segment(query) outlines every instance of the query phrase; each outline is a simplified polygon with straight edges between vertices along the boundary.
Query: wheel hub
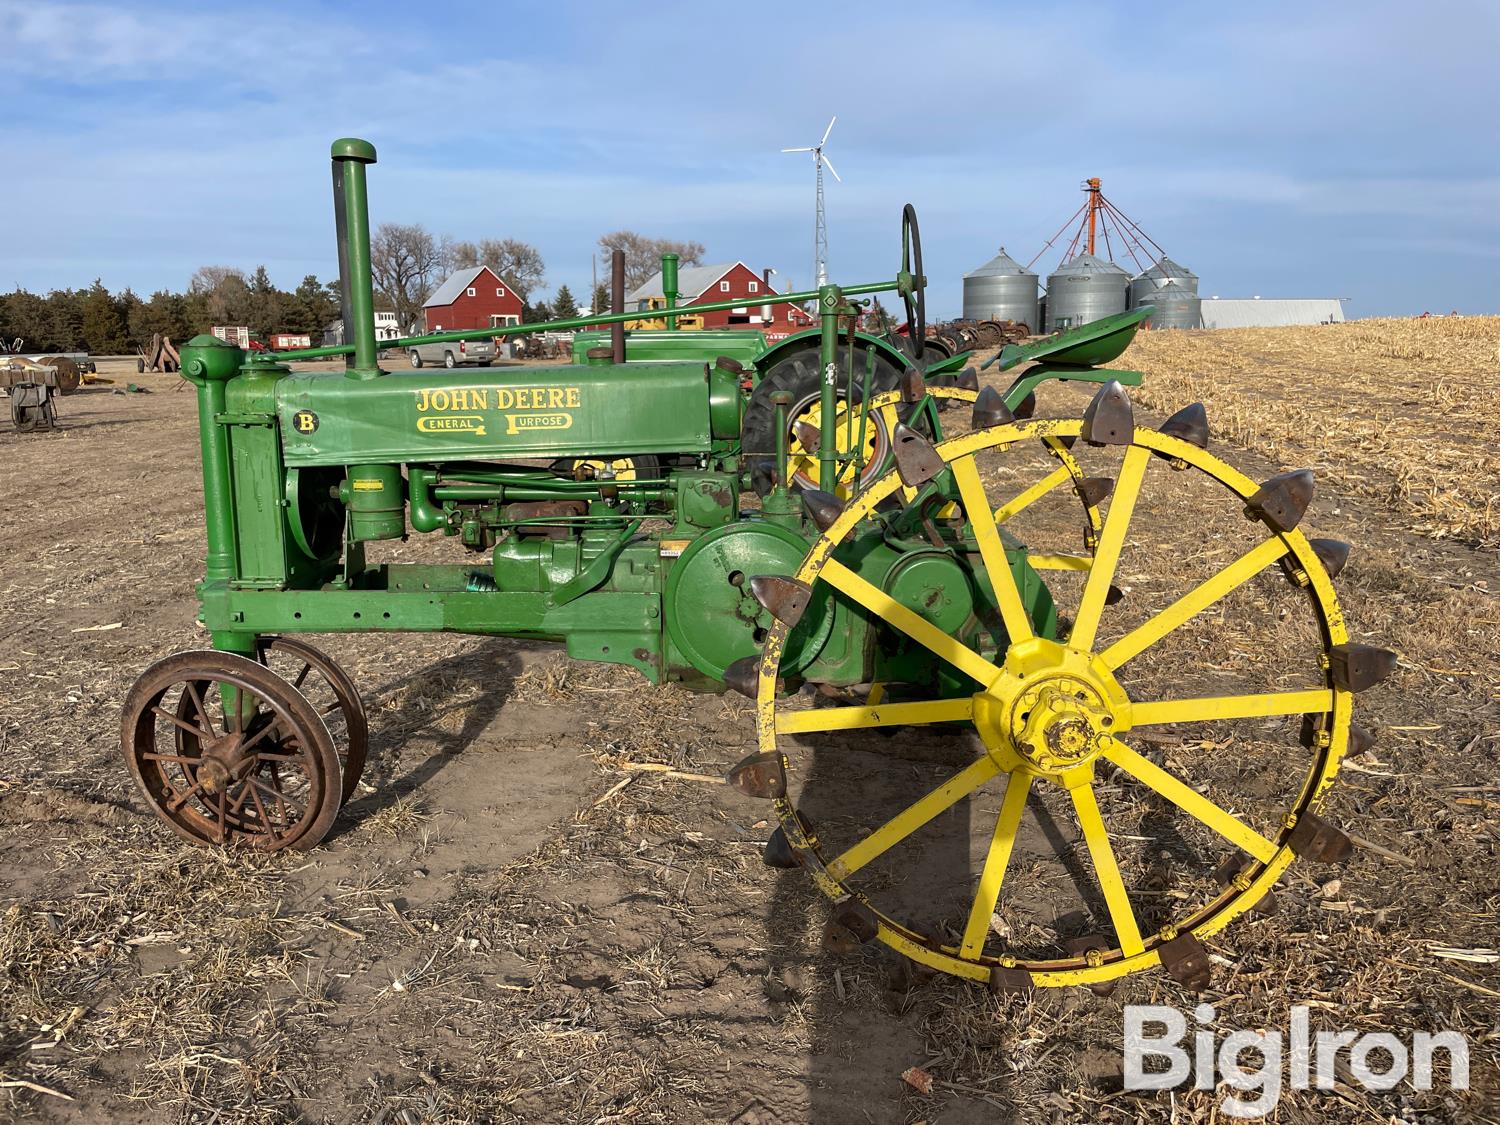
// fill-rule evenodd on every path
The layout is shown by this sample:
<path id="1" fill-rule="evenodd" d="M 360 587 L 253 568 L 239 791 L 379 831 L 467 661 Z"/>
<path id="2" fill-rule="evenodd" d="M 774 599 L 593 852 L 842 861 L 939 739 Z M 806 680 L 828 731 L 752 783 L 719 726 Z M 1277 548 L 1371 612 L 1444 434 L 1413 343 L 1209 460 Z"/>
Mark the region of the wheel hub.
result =
<path id="1" fill-rule="evenodd" d="M 988 688 L 975 696 L 975 724 L 990 754 L 1007 770 L 1022 769 L 1029 773 L 1056 778 L 1089 765 L 1103 752 L 1118 730 L 1124 729 L 1129 701 L 1111 675 L 1087 656 L 1045 639 L 1036 639 L 1013 647 L 1004 670 Z"/>
<path id="2" fill-rule="evenodd" d="M 229 733 L 213 740 L 205 746 L 201 761 L 197 769 L 197 778 L 206 792 L 211 794 L 219 792 L 238 776 L 248 762 L 253 761 L 254 755 L 243 753 L 244 737 L 237 733 Z"/>

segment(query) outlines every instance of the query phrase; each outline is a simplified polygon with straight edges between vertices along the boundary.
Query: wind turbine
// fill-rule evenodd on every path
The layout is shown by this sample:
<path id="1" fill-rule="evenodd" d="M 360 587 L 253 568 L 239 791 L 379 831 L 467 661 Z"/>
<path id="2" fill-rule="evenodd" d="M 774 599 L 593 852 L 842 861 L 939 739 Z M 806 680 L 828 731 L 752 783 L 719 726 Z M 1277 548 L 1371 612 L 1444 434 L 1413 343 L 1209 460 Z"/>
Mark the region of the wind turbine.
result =
<path id="1" fill-rule="evenodd" d="M 836 114 L 830 121 L 820 141 L 814 146 L 782 149 L 782 153 L 809 152 L 814 153 L 816 180 L 815 228 L 814 252 L 816 285 L 821 286 L 827 283 L 827 259 L 828 251 L 823 172 L 825 165 L 837 182 L 843 182 L 823 151 L 836 119 Z"/>

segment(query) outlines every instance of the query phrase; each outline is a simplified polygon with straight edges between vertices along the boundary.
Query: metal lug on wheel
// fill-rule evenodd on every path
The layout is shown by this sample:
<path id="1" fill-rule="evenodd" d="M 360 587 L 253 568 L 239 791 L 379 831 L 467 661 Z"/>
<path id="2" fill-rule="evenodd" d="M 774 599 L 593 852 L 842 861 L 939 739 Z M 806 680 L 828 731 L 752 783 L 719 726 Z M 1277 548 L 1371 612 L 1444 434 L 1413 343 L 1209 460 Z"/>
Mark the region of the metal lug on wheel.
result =
<path id="1" fill-rule="evenodd" d="M 1008 424 L 1016 420 L 1015 414 L 1007 407 L 1001 394 L 992 387 L 987 387 L 979 392 L 974 404 L 971 419 L 973 428 L 982 429 L 1003 424 Z"/>
<path id="2" fill-rule="evenodd" d="M 1108 588 L 1106 593 L 1105 602 L 1106 606 L 1112 606 L 1122 601 L 1125 596 L 1124 592 L 1116 585 L 1111 583 Z"/>
<path id="3" fill-rule="evenodd" d="M 1133 439 L 1134 428 L 1133 407 L 1123 386 L 1117 381 L 1111 380 L 1096 393 L 1084 413 L 1081 435 L 1085 441 L 1095 445 L 1130 445 Z"/>
<path id="4" fill-rule="evenodd" d="M 1114 480 L 1108 477 L 1087 477 L 1079 480 L 1076 485 L 1076 490 L 1081 500 L 1085 506 L 1091 508 L 1096 507 L 1106 499 L 1112 491 Z"/>
<path id="5" fill-rule="evenodd" d="M 913 367 L 908 367 L 903 371 L 900 381 L 900 389 L 902 401 L 907 404 L 914 404 L 920 401 L 927 393 L 927 383 L 922 372 Z"/>
<path id="6" fill-rule="evenodd" d="M 778 620 L 789 627 L 794 626 L 799 622 L 810 601 L 812 591 L 809 585 L 797 579 L 784 576 L 762 575 L 752 577 L 750 581 L 751 591 L 757 602 Z"/>
<path id="7" fill-rule="evenodd" d="M 1101 956 L 1110 946 L 1109 941 L 1098 935 L 1089 935 L 1071 939 L 1066 943 L 1066 947 L 1072 955 L 1087 961 L 1091 952 Z M 1086 987 L 1097 996 L 1106 997 L 1112 994 L 1120 981 L 1116 978 L 1111 980 L 1090 982 Z"/>
<path id="8" fill-rule="evenodd" d="M 1330 670 L 1335 684 L 1340 688 L 1357 693 L 1379 684 L 1395 672 L 1398 664 L 1397 653 L 1373 646 L 1353 643 L 1334 646 L 1330 651 Z"/>
<path id="9" fill-rule="evenodd" d="M 1026 396 L 1014 409 L 1014 415 L 1016 419 L 1023 420 L 1033 417 L 1037 403 L 1034 392 L 1029 392 Z"/>
<path id="10" fill-rule="evenodd" d="M 801 494 L 804 508 L 819 530 L 825 532 L 832 526 L 843 513 L 845 505 L 839 498 L 827 492 L 815 489 L 804 489 Z"/>
<path id="11" fill-rule="evenodd" d="M 878 933 L 878 921 L 873 910 L 861 900 L 852 897 L 835 905 L 833 911 L 824 928 L 823 945 L 826 951 L 843 956 L 851 954 L 861 946 L 875 939 Z"/>
<path id="12" fill-rule="evenodd" d="M 1351 549 L 1350 543 L 1332 539 L 1321 538 L 1308 541 L 1330 577 L 1334 578 L 1343 570 Z"/>
<path id="13" fill-rule="evenodd" d="M 894 456 L 901 480 L 909 488 L 919 487 L 934 478 L 944 467 L 943 460 L 927 437 L 902 423 L 897 423 L 893 434 Z"/>
<path id="14" fill-rule="evenodd" d="M 1352 851 L 1353 845 L 1349 836 L 1329 821 L 1311 812 L 1298 813 L 1296 823 L 1287 839 L 1288 846 L 1300 857 L 1316 862 L 1336 863 L 1344 861 Z"/>
<path id="15" fill-rule="evenodd" d="M 992 994 L 999 996 L 1006 995 L 1024 995 L 1033 991 L 1033 982 L 1030 972 L 1018 966 L 1014 967 L 996 965 L 990 970 L 989 987 Z"/>
<path id="16" fill-rule="evenodd" d="M 1247 518 L 1252 520 L 1261 519 L 1278 532 L 1287 532 L 1295 528 L 1304 516 L 1314 494 L 1314 476 L 1311 470 L 1304 469 L 1279 474 L 1265 481 L 1246 503 L 1245 514 Z"/>
<path id="17" fill-rule="evenodd" d="M 763 861 L 769 867 L 786 870 L 795 869 L 801 866 L 801 861 L 796 851 L 792 848 L 783 828 L 778 826 L 767 841 L 762 855 Z"/>
<path id="18" fill-rule="evenodd" d="M 977 370 L 971 365 L 958 374 L 954 385 L 959 389 L 976 393 L 979 389 L 979 380 Z"/>
<path id="19" fill-rule="evenodd" d="M 1374 747 L 1376 740 L 1373 732 L 1357 724 L 1350 723 L 1349 732 L 1345 758 L 1351 758 L 1360 757 Z"/>
<path id="20" fill-rule="evenodd" d="M 787 793 L 786 756 L 778 752 L 766 752 L 749 755 L 734 766 L 726 776 L 727 783 L 750 797 L 765 799 L 781 799 Z"/>
<path id="21" fill-rule="evenodd" d="M 757 699 L 760 679 L 759 671 L 762 658 L 758 653 L 734 660 L 726 669 L 723 676 L 723 681 L 728 687 L 753 700 Z M 778 677 L 776 684 L 777 691 L 783 690 L 784 686 L 782 679 Z"/>
<path id="22" fill-rule="evenodd" d="M 793 433 L 804 452 L 811 453 L 817 452 L 820 446 L 821 438 L 820 428 L 807 421 L 798 419 L 793 426 Z"/>
<path id="23" fill-rule="evenodd" d="M 1189 933 L 1183 933 L 1161 945 L 1158 951 L 1161 963 L 1174 980 L 1190 991 L 1201 992 L 1209 985 L 1211 978 L 1211 967 L 1207 951 L 1198 939 Z"/>
<path id="24" fill-rule="evenodd" d="M 1161 425 L 1158 432 L 1187 442 L 1201 449 L 1206 449 L 1208 445 L 1209 430 L 1206 411 L 1202 403 L 1194 403 L 1176 412 Z"/>

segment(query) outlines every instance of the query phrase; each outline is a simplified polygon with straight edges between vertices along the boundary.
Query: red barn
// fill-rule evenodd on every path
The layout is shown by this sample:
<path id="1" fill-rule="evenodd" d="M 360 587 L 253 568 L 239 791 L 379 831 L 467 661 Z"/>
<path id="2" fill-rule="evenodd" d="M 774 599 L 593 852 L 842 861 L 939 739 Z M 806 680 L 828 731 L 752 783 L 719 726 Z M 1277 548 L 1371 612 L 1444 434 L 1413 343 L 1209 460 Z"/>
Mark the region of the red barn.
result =
<path id="1" fill-rule="evenodd" d="M 508 283 L 486 265 L 455 272 L 447 278 L 423 305 L 424 328 L 427 332 L 450 331 L 518 324 L 522 322 L 523 300 Z"/>
<path id="2" fill-rule="evenodd" d="M 760 276 L 739 261 L 713 265 L 685 267 L 678 270 L 679 307 L 743 298 L 746 304 L 731 309 L 702 313 L 705 328 L 735 328 L 758 329 L 774 340 L 813 326 L 814 318 L 798 307 L 784 304 L 763 305 L 756 302 L 776 292 L 769 284 L 769 270 Z M 632 310 L 649 310 L 664 297 L 662 275 L 659 271 L 648 281 L 627 296 L 626 307 Z"/>

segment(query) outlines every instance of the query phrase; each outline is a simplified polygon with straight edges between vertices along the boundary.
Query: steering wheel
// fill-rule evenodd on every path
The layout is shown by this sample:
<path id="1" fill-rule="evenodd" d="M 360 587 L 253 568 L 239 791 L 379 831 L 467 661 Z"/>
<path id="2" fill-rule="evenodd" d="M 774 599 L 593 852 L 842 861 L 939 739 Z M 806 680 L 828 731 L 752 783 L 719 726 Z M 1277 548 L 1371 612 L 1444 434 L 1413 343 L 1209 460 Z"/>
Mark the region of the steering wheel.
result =
<path id="1" fill-rule="evenodd" d="M 926 311 L 925 296 L 926 279 L 924 274 L 919 226 L 914 206 L 909 203 L 904 206 L 902 214 L 902 264 L 897 280 L 905 311 L 912 345 L 912 357 L 919 361 L 925 346 Z"/>

